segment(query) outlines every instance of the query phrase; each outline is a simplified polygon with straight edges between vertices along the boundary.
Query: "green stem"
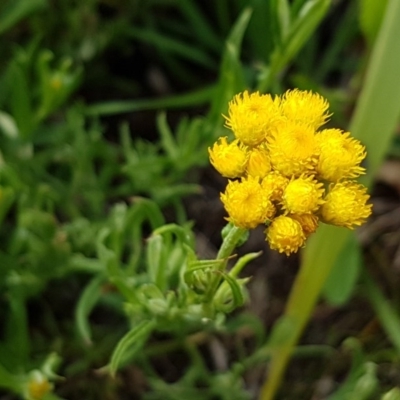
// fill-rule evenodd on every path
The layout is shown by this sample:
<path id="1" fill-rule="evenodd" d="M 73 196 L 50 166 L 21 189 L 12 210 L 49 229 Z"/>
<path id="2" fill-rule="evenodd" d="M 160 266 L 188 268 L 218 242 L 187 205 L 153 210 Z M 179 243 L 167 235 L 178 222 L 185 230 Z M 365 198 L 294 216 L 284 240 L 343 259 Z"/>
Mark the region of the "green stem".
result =
<path id="1" fill-rule="evenodd" d="M 241 228 L 234 226 L 232 226 L 232 227 L 228 234 L 224 239 L 219 251 L 217 255 L 217 259 L 227 259 L 232 254 L 233 250 L 237 247 L 238 243 L 242 238 L 246 231 L 246 229 Z"/>
<path id="2" fill-rule="evenodd" d="M 237 227 L 232 225 L 229 232 L 224 239 L 222 243 L 216 258 L 218 260 L 224 260 L 224 262 L 221 262 L 218 267 L 218 271 L 225 271 L 226 267 L 229 257 L 237 246 L 246 231 L 245 229 Z M 209 303 L 213 298 L 218 288 L 221 278 L 222 280 L 221 274 L 217 273 L 211 283 L 210 288 L 207 294 L 206 298 Z"/>

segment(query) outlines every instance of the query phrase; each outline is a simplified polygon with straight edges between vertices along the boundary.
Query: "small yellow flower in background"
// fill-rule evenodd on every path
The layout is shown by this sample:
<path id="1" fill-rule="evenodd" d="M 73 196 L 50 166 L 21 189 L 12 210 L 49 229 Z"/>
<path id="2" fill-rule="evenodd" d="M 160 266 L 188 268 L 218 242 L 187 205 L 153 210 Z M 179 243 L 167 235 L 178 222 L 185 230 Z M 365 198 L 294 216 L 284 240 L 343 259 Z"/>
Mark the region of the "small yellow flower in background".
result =
<path id="1" fill-rule="evenodd" d="M 338 129 L 324 129 L 316 136 L 319 148 L 319 159 L 316 169 L 321 178 L 334 182 L 343 179 L 355 178 L 364 173 L 365 169 L 359 165 L 366 156 L 365 148 L 358 140 L 351 138 L 349 132 L 344 133 Z"/>
<path id="2" fill-rule="evenodd" d="M 267 239 L 271 248 L 287 255 L 298 251 L 298 249 L 304 245 L 306 238 L 300 223 L 298 221 L 286 216 L 281 215 L 275 218 L 267 229 L 266 234 Z"/>
<path id="3" fill-rule="evenodd" d="M 250 150 L 249 153 L 246 171 L 248 176 L 258 177 L 262 178 L 268 175 L 271 170 L 271 165 L 269 157 L 268 150 L 264 147 L 257 147 Z"/>
<path id="4" fill-rule="evenodd" d="M 248 156 L 246 151 L 242 145 L 236 140 L 229 144 L 227 141 L 227 137 L 222 137 L 214 144 L 213 148 L 209 148 L 209 154 L 210 160 L 215 169 L 223 176 L 229 178 L 236 178 L 242 176 L 245 170 Z"/>
<path id="5" fill-rule="evenodd" d="M 240 140 L 244 144 L 251 147 L 261 144 L 267 137 L 276 120 L 280 117 L 278 103 L 272 99 L 271 95 L 262 95 L 257 92 L 250 94 L 246 91 L 241 94 L 236 95 L 233 100 L 229 103 L 229 114 L 226 118 L 226 126 L 232 130 L 236 138 Z"/>
<path id="6" fill-rule="evenodd" d="M 285 122 L 278 125 L 268 142 L 268 146 L 270 153 L 271 164 L 275 170 L 288 177 L 299 176 L 304 173 L 312 171 L 317 161 L 318 149 L 314 129 L 307 125 L 294 122 Z"/>
<path id="7" fill-rule="evenodd" d="M 330 115 L 328 112 L 329 104 L 326 99 L 318 94 L 306 91 L 294 90 L 288 90 L 283 96 L 280 105 L 283 115 L 292 121 L 309 125 L 314 129 L 317 129 L 325 124 Z"/>
<path id="8" fill-rule="evenodd" d="M 40 400 L 48 393 L 53 389 L 53 386 L 43 374 L 39 371 L 36 370 L 31 372 L 30 379 L 28 383 L 27 392 L 28 398 L 32 400 Z"/>
<path id="9" fill-rule="evenodd" d="M 323 202 L 322 198 L 324 194 L 323 184 L 318 182 L 311 176 L 306 177 L 302 176 L 299 178 L 290 180 L 283 193 L 282 200 L 283 209 L 288 213 L 299 214 L 315 213 Z"/>
<path id="10" fill-rule="evenodd" d="M 372 205 L 366 203 L 368 202 L 369 196 L 366 192 L 366 187 L 357 183 L 350 181 L 345 181 L 334 184 L 331 184 L 329 191 L 325 199 L 325 202 L 321 209 L 321 217 L 324 222 L 334 225 L 347 227 L 353 230 L 355 226 L 363 224 L 367 218 L 372 214 Z"/>
<path id="11" fill-rule="evenodd" d="M 275 208 L 263 189 L 257 178 L 249 177 L 248 178 L 244 178 L 240 181 L 229 181 L 227 186 L 225 192 L 221 194 L 221 199 L 229 215 L 228 220 L 235 225 L 247 229 L 253 229 L 259 225 L 264 223 L 275 215 Z"/>
<path id="12" fill-rule="evenodd" d="M 223 176 L 236 179 L 228 182 L 225 192 L 221 194 L 221 199 L 228 214 L 227 220 L 240 228 L 253 229 L 260 225 L 267 225 L 265 234 L 271 248 L 287 255 L 297 252 L 305 243 L 306 239 L 317 230 L 319 222 L 350 228 L 361 225 L 372 212 L 366 188 L 353 180 L 366 171 L 360 165 L 366 155 L 365 147 L 348 133 L 337 129 L 320 129 L 330 117 L 328 101 L 316 93 L 291 89 L 282 96 L 263 95 L 246 91 L 235 96 L 229 104 L 229 115 L 226 119 L 226 126 L 232 130 L 235 140 L 229 144 L 226 137 L 220 138 L 209 151 L 211 163 Z"/>

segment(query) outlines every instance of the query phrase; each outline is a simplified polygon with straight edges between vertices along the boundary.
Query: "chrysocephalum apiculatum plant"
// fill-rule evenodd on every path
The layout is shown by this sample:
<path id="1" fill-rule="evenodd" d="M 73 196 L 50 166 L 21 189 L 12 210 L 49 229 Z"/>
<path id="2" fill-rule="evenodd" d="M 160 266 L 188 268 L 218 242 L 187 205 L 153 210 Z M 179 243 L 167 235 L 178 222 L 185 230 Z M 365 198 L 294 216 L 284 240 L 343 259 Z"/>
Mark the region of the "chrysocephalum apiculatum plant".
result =
<path id="1" fill-rule="evenodd" d="M 229 179 L 225 192 L 221 194 L 221 199 L 228 214 L 227 220 L 238 228 L 253 229 L 260 225 L 266 225 L 266 238 L 271 248 L 287 255 L 297 252 L 305 243 L 308 237 L 317 230 L 319 222 L 346 227 L 351 229 L 362 224 L 372 212 L 366 187 L 354 180 L 366 171 L 360 164 L 366 155 L 365 147 L 357 140 L 339 129 L 321 129 L 330 116 L 328 101 L 319 95 L 308 91 L 290 90 L 283 95 L 274 97 L 266 94 L 244 92 L 235 96 L 229 104 L 226 126 L 232 130 L 235 138 L 230 143 L 227 137 L 222 137 L 209 149 L 210 161 L 220 174 Z"/>

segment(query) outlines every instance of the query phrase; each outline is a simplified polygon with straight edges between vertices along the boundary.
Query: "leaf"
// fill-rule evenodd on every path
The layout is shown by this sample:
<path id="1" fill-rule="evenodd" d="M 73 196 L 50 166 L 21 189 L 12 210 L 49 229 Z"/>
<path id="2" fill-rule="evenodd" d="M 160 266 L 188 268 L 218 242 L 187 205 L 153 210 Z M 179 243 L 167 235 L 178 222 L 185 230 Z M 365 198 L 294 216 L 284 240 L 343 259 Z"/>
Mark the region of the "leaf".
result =
<path id="1" fill-rule="evenodd" d="M 360 400 L 368 400 L 377 397 L 371 397 L 375 394 L 378 387 L 378 380 L 376 373 L 377 368 L 375 364 L 370 362 L 366 362 L 357 368 L 353 369 L 346 381 L 338 391 L 328 398 L 328 400 L 340 400 L 347 399 L 351 400 L 355 399 Z"/>
<path id="2" fill-rule="evenodd" d="M 359 180 L 368 186 L 372 183 L 374 176 L 380 167 L 383 159 L 386 155 L 396 131 L 400 109 L 400 81 L 398 77 L 398 68 L 400 64 L 400 1 L 389 1 L 378 37 L 375 42 L 362 88 L 350 126 L 350 130 L 355 138 L 361 140 L 368 150 L 367 161 L 367 174 Z"/>
<path id="3" fill-rule="evenodd" d="M 349 236 L 345 246 L 341 249 L 323 289 L 323 293 L 328 302 L 337 306 L 344 304 L 348 301 L 352 294 L 358 279 L 362 262 L 361 257 L 361 250 L 354 234 Z"/>
<path id="4" fill-rule="evenodd" d="M 148 272 L 151 282 L 158 286 L 162 290 L 166 289 L 165 268 L 165 260 L 164 258 L 166 247 L 162 236 L 158 234 L 154 235 L 147 239 L 147 249 L 146 249 Z"/>
<path id="5" fill-rule="evenodd" d="M 75 313 L 75 321 L 78 332 L 86 344 L 91 345 L 91 331 L 89 323 L 88 318 L 95 305 L 100 297 L 101 293 L 101 287 L 106 278 L 102 275 L 99 275 L 91 280 L 87 286 L 86 286 L 81 295 L 78 302 Z"/>
<path id="6" fill-rule="evenodd" d="M 157 117 L 157 127 L 160 134 L 161 141 L 163 148 L 168 156 L 173 160 L 177 159 L 179 155 L 179 149 L 167 121 L 165 112 L 161 112 Z"/>
<path id="7" fill-rule="evenodd" d="M 4 134 L 6 136 L 10 139 L 15 139 L 17 138 L 19 134 L 17 125 L 13 117 L 7 113 L 0 111 L 0 129 Z"/>
<path id="8" fill-rule="evenodd" d="M 127 333 L 126 335 L 121 338 L 113 352 L 109 366 L 111 375 L 114 376 L 119 367 L 125 353 L 129 351 L 129 355 L 132 357 L 140 351 L 144 343 L 147 339 L 155 326 L 155 322 L 152 320 L 146 320 L 141 322 Z"/>
<path id="9" fill-rule="evenodd" d="M 398 354 L 400 353 L 400 320 L 398 312 L 394 309 L 381 291 L 379 287 L 370 276 L 367 271 L 363 271 L 363 280 L 366 289 L 364 292 L 371 304 L 379 320 L 389 339 L 396 349 Z"/>
<path id="10" fill-rule="evenodd" d="M 180 10 L 188 23 L 195 34 L 196 39 L 201 43 L 201 46 L 195 46 L 198 47 L 203 47 L 212 49 L 217 53 L 220 49 L 221 44 L 219 36 L 214 32 L 214 25 L 211 19 L 203 13 L 199 3 L 184 0 L 178 2 Z"/>
<path id="11" fill-rule="evenodd" d="M 388 2 L 387 0 L 382 0 L 378 1 L 374 0 L 358 0 L 359 10 L 359 15 L 360 27 L 363 33 L 367 38 L 370 45 L 373 43 L 379 31 L 385 12 Z"/>
<path id="12" fill-rule="evenodd" d="M 218 271 L 215 272 L 221 273 L 225 281 L 229 286 L 231 290 L 232 294 L 232 304 L 215 304 L 215 306 L 221 309 L 225 312 L 228 313 L 243 305 L 244 303 L 244 298 L 241 287 L 235 278 L 233 278 L 224 272 Z M 218 297 L 218 290 L 214 298 L 217 299 Z"/>
<path id="13" fill-rule="evenodd" d="M 239 59 L 240 51 L 243 37 L 253 11 L 247 7 L 242 13 L 235 24 L 226 42 L 225 49 L 220 68 L 219 81 L 216 92 L 213 98 L 209 118 L 213 125 L 218 126 L 220 125 L 221 115 L 227 108 L 228 103 L 235 94 L 243 90 L 246 86 L 243 71 L 242 65 Z"/>
<path id="14" fill-rule="evenodd" d="M 271 63 L 269 69 L 258 85 L 258 90 L 263 91 L 268 90 L 278 75 L 291 61 L 295 57 L 317 27 L 327 12 L 332 0 L 308 0 L 302 7 L 296 17 L 292 19 L 291 25 L 283 43 L 277 46 L 271 57 Z"/>
<path id="15" fill-rule="evenodd" d="M 288 0 L 278 0 L 276 6 L 276 10 L 278 21 L 280 33 L 280 39 L 283 43 L 287 36 L 290 31 L 291 22 L 290 7 L 288 3 Z"/>
<path id="16" fill-rule="evenodd" d="M 214 96 L 215 90 L 215 84 L 192 92 L 160 99 L 152 99 L 120 101 L 113 101 L 95 104 L 88 106 L 85 111 L 86 115 L 93 116 L 102 115 L 111 115 L 146 110 L 169 108 L 177 108 L 201 105 L 209 101 Z"/>
<path id="17" fill-rule="evenodd" d="M 180 57 L 191 61 L 204 67 L 211 69 L 215 69 L 215 62 L 201 47 L 192 45 L 192 44 L 183 42 L 167 36 L 164 34 L 149 30 L 150 29 L 143 29 L 131 26 L 126 32 L 127 35 L 139 40 L 153 45 L 163 51 L 167 51 L 172 54 L 175 54 Z"/>
<path id="18" fill-rule="evenodd" d="M 388 392 L 384 394 L 381 398 L 381 400 L 400 400 L 400 389 L 396 387 L 394 388 Z"/>

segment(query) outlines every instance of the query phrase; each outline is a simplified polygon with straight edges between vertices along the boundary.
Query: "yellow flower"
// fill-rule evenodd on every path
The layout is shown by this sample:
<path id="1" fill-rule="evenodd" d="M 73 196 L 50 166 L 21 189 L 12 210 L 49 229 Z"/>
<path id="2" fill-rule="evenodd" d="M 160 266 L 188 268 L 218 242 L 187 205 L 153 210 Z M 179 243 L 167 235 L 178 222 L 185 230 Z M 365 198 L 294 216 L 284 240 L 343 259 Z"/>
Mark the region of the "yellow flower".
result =
<path id="1" fill-rule="evenodd" d="M 261 186 L 266 192 L 271 201 L 280 202 L 282 199 L 282 194 L 290 180 L 276 171 L 271 171 L 267 176 L 262 179 Z"/>
<path id="2" fill-rule="evenodd" d="M 311 176 L 306 177 L 302 176 L 291 180 L 286 187 L 283 193 L 282 200 L 282 205 L 286 213 L 303 214 L 311 213 L 317 211 L 320 206 L 323 202 L 322 198 L 324 193 L 323 184 L 318 182 Z"/>
<path id="3" fill-rule="evenodd" d="M 270 95 L 261 95 L 257 92 L 250 94 L 246 91 L 235 96 L 229 104 L 229 115 L 226 119 L 226 126 L 232 130 L 236 138 L 249 147 L 256 146 L 264 141 L 274 123 L 280 116 L 279 112 L 278 101 L 274 101 Z"/>
<path id="4" fill-rule="evenodd" d="M 318 218 L 316 215 L 312 214 L 291 214 L 290 217 L 291 218 L 299 222 L 301 226 L 306 237 L 307 238 L 308 237 L 317 230 L 318 224 Z"/>
<path id="5" fill-rule="evenodd" d="M 291 253 L 297 252 L 300 247 L 304 245 L 306 238 L 300 223 L 298 221 L 286 216 L 281 215 L 274 219 L 270 225 L 266 230 L 265 233 L 271 249 L 277 250 L 281 253 L 285 253 L 288 257 Z"/>
<path id="6" fill-rule="evenodd" d="M 282 123 L 269 140 L 268 139 L 271 163 L 274 169 L 278 171 L 282 174 L 288 177 L 295 176 L 299 176 L 303 173 L 312 171 L 316 163 L 317 159 L 318 149 L 314 129 L 307 125 L 289 122 Z"/>
<path id="7" fill-rule="evenodd" d="M 362 185 L 351 181 L 345 181 L 330 185 L 329 191 L 321 208 L 321 218 L 323 222 L 334 225 L 347 227 L 353 230 L 355 226 L 363 224 L 367 218 L 371 215 L 372 204 L 366 204 L 370 197 L 366 192 L 367 188 Z"/>
<path id="8" fill-rule="evenodd" d="M 284 94 L 280 105 L 282 113 L 290 120 L 295 122 L 307 124 L 316 129 L 325 124 L 330 115 L 328 112 L 329 104 L 326 99 L 318 94 L 306 91 L 301 91 L 296 89 L 294 90 L 289 90 Z"/>
<path id="9" fill-rule="evenodd" d="M 28 395 L 29 399 L 36 400 L 41 400 L 45 395 L 51 391 L 53 387 L 51 383 L 50 384 L 48 380 L 40 371 L 34 370 L 36 371 L 32 371 L 30 379 L 28 383 L 27 392 L 28 390 Z"/>
<path id="10" fill-rule="evenodd" d="M 249 156 L 246 170 L 248 175 L 251 176 L 263 178 L 271 171 L 271 165 L 267 149 L 263 146 L 262 146 L 251 149 L 249 152 Z"/>
<path id="11" fill-rule="evenodd" d="M 225 191 L 226 192 L 221 194 L 221 199 L 229 216 L 227 219 L 235 225 L 242 228 L 248 229 L 252 229 L 268 220 L 272 218 L 275 212 L 275 208 L 260 184 L 258 178 L 248 177 L 249 178 L 244 178 L 240 181 L 229 181 Z"/>
<path id="12" fill-rule="evenodd" d="M 344 133 L 338 129 L 326 129 L 315 135 L 319 146 L 319 160 L 316 169 L 321 178 L 331 181 L 337 181 L 341 179 L 354 178 L 366 172 L 364 168 L 360 167 L 360 163 L 366 156 L 365 148 L 358 140 L 351 138 L 348 132 Z"/>
<path id="13" fill-rule="evenodd" d="M 248 156 L 244 147 L 239 144 L 238 140 L 234 140 L 232 143 L 228 144 L 227 137 L 220 137 L 218 141 L 214 143 L 213 147 L 208 149 L 210 160 L 215 169 L 223 176 L 229 178 L 233 178 L 240 177 L 244 173 L 246 166 Z"/>

